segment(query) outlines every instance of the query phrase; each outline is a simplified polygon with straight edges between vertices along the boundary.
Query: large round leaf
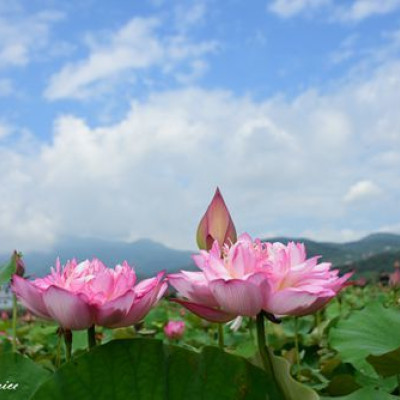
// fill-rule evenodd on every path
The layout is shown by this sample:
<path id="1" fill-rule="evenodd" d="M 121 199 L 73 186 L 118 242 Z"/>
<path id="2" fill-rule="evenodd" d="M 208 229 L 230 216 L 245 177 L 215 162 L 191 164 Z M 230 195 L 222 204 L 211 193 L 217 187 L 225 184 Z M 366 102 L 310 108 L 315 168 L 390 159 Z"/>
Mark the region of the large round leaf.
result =
<path id="1" fill-rule="evenodd" d="M 321 400 L 398 400 L 398 396 L 393 396 L 381 390 L 369 387 L 365 388 L 362 388 L 346 396 L 334 397 L 322 397 Z"/>
<path id="2" fill-rule="evenodd" d="M 400 374 L 400 348 L 397 349 L 378 356 L 373 355 L 367 356 L 367 361 L 374 367 L 375 371 L 379 373 L 382 377 L 387 377 Z"/>
<path id="3" fill-rule="evenodd" d="M 116 340 L 99 347 L 63 366 L 46 382 L 40 387 L 33 397 L 34 400 L 62 400 L 66 399 L 93 400 L 124 400 L 128 399 L 153 400 L 163 399 L 180 400 L 195 399 L 220 400 L 241 399 L 252 400 L 279 399 L 275 387 L 262 370 L 254 366 L 242 358 L 225 353 L 214 347 L 209 347 L 198 353 L 174 346 L 164 346 L 161 341 L 148 339 L 134 339 L 132 340 Z"/>
<path id="4" fill-rule="evenodd" d="M 314 390 L 309 387 L 298 382 L 291 376 L 290 371 L 290 363 L 286 359 L 276 356 L 272 356 L 272 362 L 274 367 L 276 378 L 280 384 L 286 400 L 319 400 L 319 396 Z"/>
<path id="5" fill-rule="evenodd" d="M 24 400 L 28 399 L 41 383 L 47 379 L 51 374 L 50 372 L 42 368 L 29 359 L 18 354 L 12 353 L 9 353 L 0 355 L 0 384 L 2 388 L 0 390 L 0 400 Z M 8 386 L 7 381 L 9 384 L 18 385 L 13 389 L 5 389 L 4 386 Z"/>
<path id="6" fill-rule="evenodd" d="M 381 355 L 394 350 L 400 347 L 400 330 L 400 312 L 397 310 L 385 308 L 381 303 L 373 303 L 366 306 L 363 310 L 354 312 L 350 315 L 348 319 L 339 321 L 336 328 L 331 329 L 329 340 L 330 345 L 338 351 L 343 361 L 348 362 L 365 374 L 375 375 L 375 371 L 366 359 L 370 355 Z"/>

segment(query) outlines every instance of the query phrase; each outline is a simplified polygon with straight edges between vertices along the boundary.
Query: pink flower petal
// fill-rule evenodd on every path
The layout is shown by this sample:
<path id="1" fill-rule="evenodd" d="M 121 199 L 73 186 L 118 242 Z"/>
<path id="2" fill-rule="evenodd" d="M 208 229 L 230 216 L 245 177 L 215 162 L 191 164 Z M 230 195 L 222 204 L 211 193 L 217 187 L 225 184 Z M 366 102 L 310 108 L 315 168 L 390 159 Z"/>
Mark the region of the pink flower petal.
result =
<path id="1" fill-rule="evenodd" d="M 156 277 L 150 278 L 143 280 L 137 284 L 134 288 L 135 293 L 139 296 L 140 296 L 146 293 L 150 290 L 151 290 L 160 283 L 160 282 L 162 278 L 166 271 L 162 271 L 158 273 Z"/>
<path id="2" fill-rule="evenodd" d="M 209 307 L 204 305 L 198 304 L 192 302 L 179 299 L 171 299 L 171 301 L 178 303 L 201 318 L 205 319 L 211 322 L 219 322 L 224 323 L 230 321 L 236 317 L 236 315 L 228 313 L 224 311 Z"/>
<path id="3" fill-rule="evenodd" d="M 96 324 L 107 327 L 111 327 L 117 324 L 121 323 L 121 321 L 125 320 L 127 314 L 131 308 L 136 296 L 132 289 L 123 295 L 111 301 L 105 303 L 101 306 L 98 306 L 96 312 Z"/>
<path id="4" fill-rule="evenodd" d="M 212 307 L 218 305 L 215 299 L 208 286 L 208 282 L 204 276 L 204 274 L 200 272 L 187 272 L 185 271 L 181 273 L 168 275 L 168 281 L 180 294 L 182 296 L 196 303 L 204 304 Z"/>
<path id="5" fill-rule="evenodd" d="M 227 281 L 220 279 L 210 282 L 210 288 L 216 299 L 223 310 L 236 315 L 249 316 L 253 316 L 259 313 L 262 308 L 262 295 L 257 285 L 250 282 L 237 279 L 232 279 Z"/>
<path id="6" fill-rule="evenodd" d="M 317 300 L 320 296 L 307 292 L 298 290 L 294 288 L 288 288 L 277 292 L 270 296 L 268 303 L 265 309 L 265 311 L 269 312 L 275 315 L 303 315 L 307 314 L 309 310 Z"/>
<path id="7" fill-rule="evenodd" d="M 131 325 L 142 320 L 152 307 L 162 296 L 167 288 L 167 284 L 161 280 L 163 273 L 159 273 L 156 279 L 154 277 L 152 283 L 148 282 L 140 288 L 140 295 L 137 296 L 132 305 L 125 318 L 109 327 L 117 328 Z M 136 294 L 137 285 L 134 289 Z M 148 292 L 144 292 L 145 289 Z"/>
<path id="8" fill-rule="evenodd" d="M 269 274 L 262 272 L 257 272 L 252 275 L 248 277 L 246 281 L 251 283 L 257 286 L 262 297 L 262 309 L 267 304 L 272 293 L 272 283 L 270 282 L 270 278 Z"/>
<path id="9" fill-rule="evenodd" d="M 339 278 L 331 285 L 331 289 L 335 291 L 337 293 L 342 289 L 347 286 L 348 286 L 349 283 L 347 282 L 351 277 L 354 273 L 354 271 L 353 271 L 343 275 L 343 276 Z"/>
<path id="10" fill-rule="evenodd" d="M 153 304 L 154 305 L 163 297 L 168 288 L 168 284 L 165 282 L 163 282 L 158 292 L 155 300 Z"/>
<path id="11" fill-rule="evenodd" d="M 136 300 L 129 311 L 124 320 L 117 323 L 111 327 L 119 327 L 128 326 L 138 322 L 142 320 L 150 310 L 153 305 L 154 295 L 153 291 L 150 291 L 144 295 L 139 299 Z"/>
<path id="12" fill-rule="evenodd" d="M 64 329 L 80 330 L 88 328 L 94 324 L 94 310 L 83 298 L 83 296 L 71 293 L 61 288 L 54 286 L 50 286 L 43 294 L 43 300 L 50 316 L 58 322 Z"/>
<path id="13" fill-rule="evenodd" d="M 318 297 L 315 302 L 310 305 L 310 306 L 306 308 L 298 309 L 296 314 L 294 315 L 301 316 L 308 315 L 314 313 L 325 306 L 329 301 L 333 299 L 334 296 L 330 296 L 326 297 Z"/>
<path id="14" fill-rule="evenodd" d="M 287 246 L 287 251 L 289 256 L 290 264 L 291 266 L 295 266 L 304 262 L 306 258 L 306 255 L 305 248 L 304 244 L 300 243 L 289 242 Z"/>
<path id="15" fill-rule="evenodd" d="M 42 291 L 29 281 L 21 277 L 14 275 L 12 279 L 12 288 L 14 292 L 17 296 L 21 303 L 29 310 L 33 313 L 40 317 L 47 319 L 51 319 L 49 314 L 43 301 L 42 295 Z"/>
<path id="16" fill-rule="evenodd" d="M 204 270 L 207 266 L 208 258 L 208 254 L 205 256 L 201 250 L 200 254 L 195 254 L 191 256 L 192 259 L 199 269 Z"/>
<path id="17" fill-rule="evenodd" d="M 203 271 L 205 275 L 208 280 L 221 279 L 229 279 L 230 277 L 229 271 L 226 269 L 224 261 L 221 257 L 220 250 L 217 242 L 214 242 L 214 245 L 209 254 L 206 265 Z"/>

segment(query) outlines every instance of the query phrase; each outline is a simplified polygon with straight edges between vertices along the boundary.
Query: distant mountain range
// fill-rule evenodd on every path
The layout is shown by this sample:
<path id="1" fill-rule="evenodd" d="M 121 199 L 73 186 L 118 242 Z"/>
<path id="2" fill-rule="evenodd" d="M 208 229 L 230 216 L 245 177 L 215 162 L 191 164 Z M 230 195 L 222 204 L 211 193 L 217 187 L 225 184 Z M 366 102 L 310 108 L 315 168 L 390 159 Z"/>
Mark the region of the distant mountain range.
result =
<path id="1" fill-rule="evenodd" d="M 26 274 L 34 276 L 42 276 L 46 274 L 50 271 L 50 267 L 54 266 L 57 256 L 63 265 L 69 259 L 75 258 L 79 261 L 96 257 L 106 264 L 107 266 L 112 267 L 126 260 L 130 265 L 135 267 L 135 271 L 139 277 L 151 276 L 162 270 L 171 271 L 194 268 L 191 258 L 192 252 L 173 249 L 167 247 L 161 244 L 148 239 L 141 239 L 132 243 L 105 240 L 90 238 L 81 239 L 67 237 L 62 239 L 54 249 L 48 252 L 23 252 L 23 258 L 26 265 Z M 0 260 L 3 262 L 7 260 L 10 255 L 0 255 Z"/>
<path id="2" fill-rule="evenodd" d="M 397 253 L 400 252 L 400 235 L 389 233 L 373 233 L 357 241 L 342 243 L 313 241 L 305 238 L 290 238 L 280 237 L 269 239 L 267 241 L 279 241 L 285 243 L 288 241 L 303 242 L 306 246 L 308 256 L 322 255 L 322 261 L 327 261 L 332 262 L 334 266 L 344 269 L 351 269 L 355 268 L 361 272 L 366 270 L 370 271 L 372 270 L 381 271 L 385 270 L 389 271 L 392 269 L 394 261 L 398 259 Z"/>
<path id="3" fill-rule="evenodd" d="M 79 239 L 66 237 L 61 240 L 54 250 L 47 252 L 24 252 L 24 260 L 27 267 L 27 274 L 34 276 L 41 276 L 47 273 L 54 264 L 57 256 L 63 263 L 74 257 L 79 260 L 96 257 L 100 259 L 108 266 L 113 266 L 125 260 L 131 265 L 135 266 L 136 271 L 139 276 L 150 276 L 161 270 L 173 272 L 183 269 L 196 269 L 190 256 L 196 251 L 187 251 L 172 249 L 148 239 L 142 239 L 132 243 L 119 242 L 96 239 Z M 361 272 L 368 271 L 391 271 L 394 261 L 400 259 L 400 235 L 385 233 L 375 233 L 357 241 L 345 243 L 319 242 L 304 238 L 295 238 L 283 237 L 269 238 L 268 241 L 279 241 L 286 244 L 288 241 L 305 242 L 308 256 L 323 255 L 322 260 L 331 262 L 342 269 L 350 269 L 355 268 Z M 10 254 L 0 255 L 1 264 L 9 260 Z"/>

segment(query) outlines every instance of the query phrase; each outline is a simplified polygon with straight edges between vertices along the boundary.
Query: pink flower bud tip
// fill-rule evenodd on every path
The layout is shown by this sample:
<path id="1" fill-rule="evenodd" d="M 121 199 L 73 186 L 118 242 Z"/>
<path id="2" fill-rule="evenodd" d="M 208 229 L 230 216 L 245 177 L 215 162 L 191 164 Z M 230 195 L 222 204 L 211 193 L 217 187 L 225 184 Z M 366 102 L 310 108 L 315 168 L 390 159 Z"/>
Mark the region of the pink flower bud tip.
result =
<path id="1" fill-rule="evenodd" d="M 237 239 L 237 235 L 235 227 L 229 211 L 221 194 L 219 188 L 217 188 L 213 198 L 199 224 L 197 231 L 197 244 L 200 249 L 210 250 L 215 240 L 217 240 L 221 248 L 225 244 L 230 244 L 235 243 Z"/>

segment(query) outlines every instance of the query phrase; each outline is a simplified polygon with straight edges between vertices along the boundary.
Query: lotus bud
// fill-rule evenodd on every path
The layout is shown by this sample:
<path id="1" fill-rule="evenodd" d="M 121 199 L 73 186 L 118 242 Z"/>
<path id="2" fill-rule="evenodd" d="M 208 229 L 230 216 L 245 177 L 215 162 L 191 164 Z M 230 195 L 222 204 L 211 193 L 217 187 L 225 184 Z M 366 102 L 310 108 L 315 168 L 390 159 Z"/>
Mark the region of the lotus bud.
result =
<path id="1" fill-rule="evenodd" d="M 219 245 L 221 248 L 226 243 L 235 243 L 237 240 L 237 236 L 235 227 L 229 211 L 221 194 L 219 188 L 217 188 L 214 196 L 204 215 L 201 220 L 197 230 L 197 244 L 200 249 L 210 250 L 215 240 L 217 240 Z"/>
<path id="2" fill-rule="evenodd" d="M 13 255 L 13 260 L 15 263 L 15 274 L 21 277 L 24 275 L 25 271 L 25 265 L 22 259 L 22 253 L 18 252 L 15 249 Z"/>
<path id="3" fill-rule="evenodd" d="M 173 321 L 171 320 L 165 325 L 164 329 L 164 333 L 167 338 L 171 340 L 175 340 L 180 339 L 183 335 L 185 331 L 185 322 L 183 321 Z"/>

